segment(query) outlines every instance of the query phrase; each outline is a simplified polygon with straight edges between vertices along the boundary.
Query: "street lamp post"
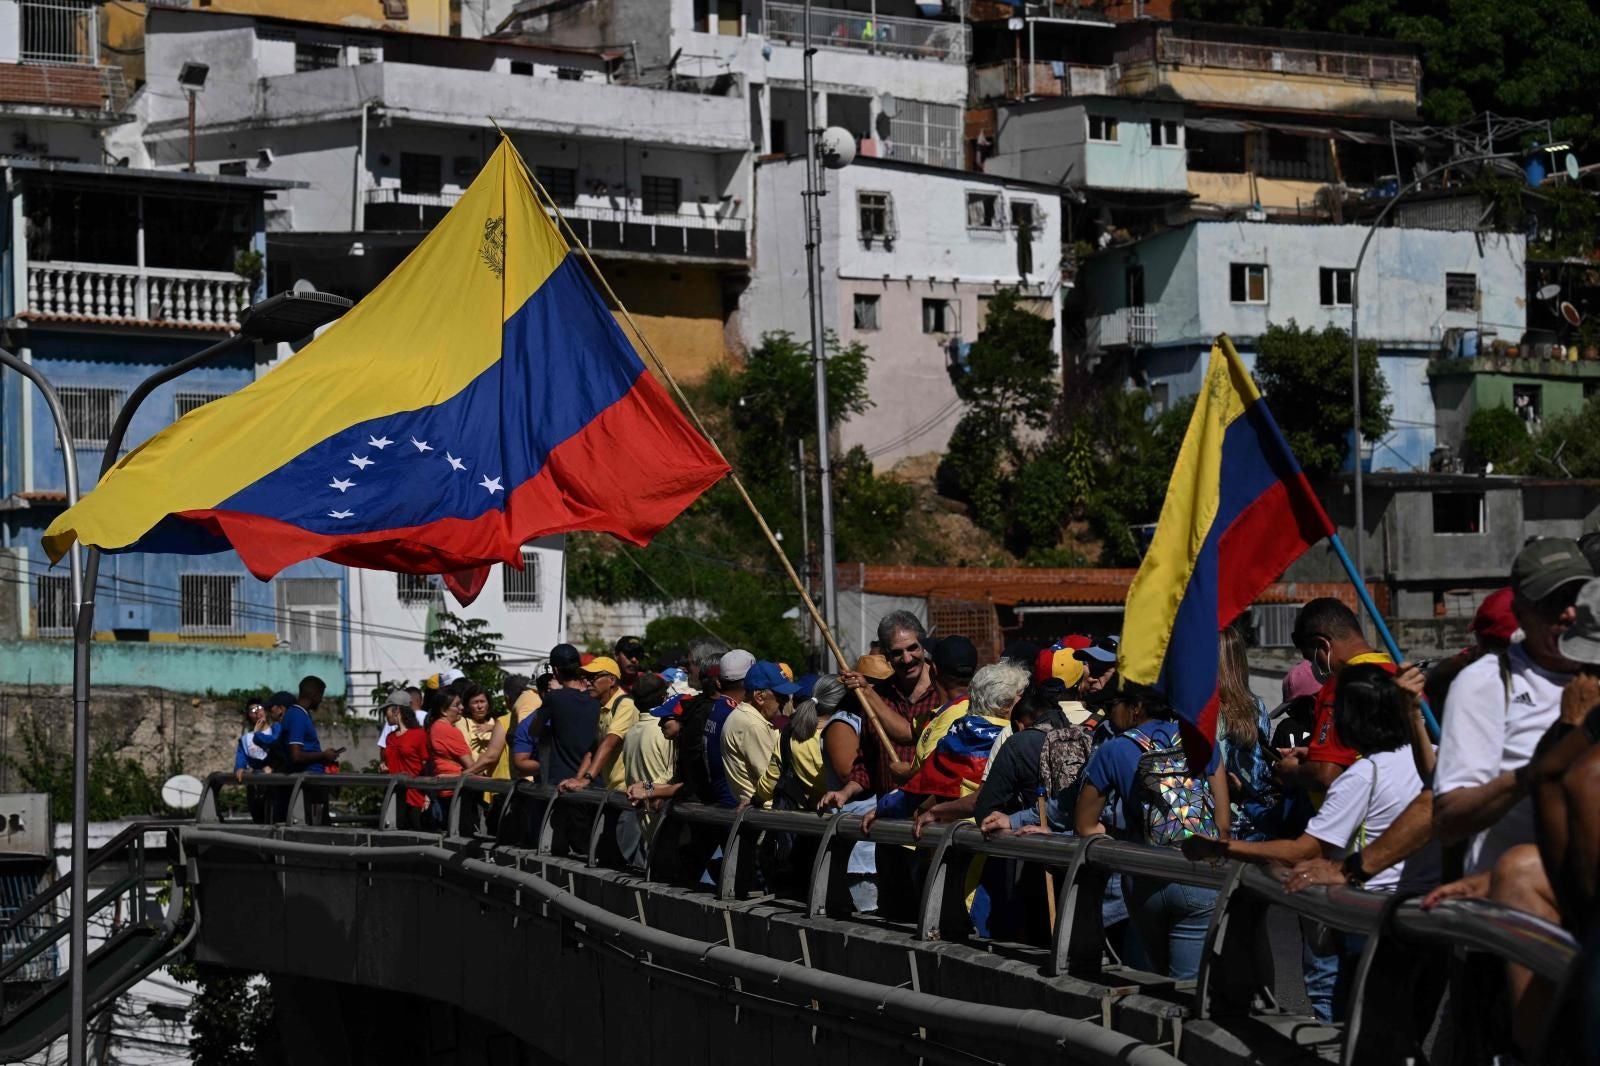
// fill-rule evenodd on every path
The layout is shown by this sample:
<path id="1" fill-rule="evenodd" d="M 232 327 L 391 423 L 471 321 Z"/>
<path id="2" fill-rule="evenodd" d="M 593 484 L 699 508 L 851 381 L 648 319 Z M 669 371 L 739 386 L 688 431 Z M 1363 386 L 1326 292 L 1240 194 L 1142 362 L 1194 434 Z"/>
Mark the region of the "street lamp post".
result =
<path id="1" fill-rule="evenodd" d="M 90 688 L 90 654 L 94 617 L 94 597 L 101 552 L 91 547 L 81 556 L 76 545 L 67 553 L 74 606 L 73 715 L 73 796 L 70 903 L 68 1064 L 82 1066 L 86 1063 L 87 1014 L 86 989 L 87 953 L 87 865 L 88 703 Z M 334 319 L 351 306 L 349 299 L 313 291 L 282 293 L 245 310 L 238 333 L 159 370 L 140 383 L 124 403 L 108 437 L 100 472 L 102 478 L 115 462 L 132 416 L 145 398 L 160 385 L 253 341 L 293 341 Z M 54 420 L 63 455 L 68 507 L 79 502 L 80 488 L 75 443 L 56 390 L 35 366 L 0 348 L 0 365 L 15 370 L 38 387 Z"/>
<path id="2" fill-rule="evenodd" d="M 1398 202 L 1432 178 L 1449 169 L 1498 160 L 1519 158 L 1523 152 L 1492 152 L 1457 158 L 1425 172 L 1403 187 L 1385 204 L 1371 224 L 1364 238 L 1352 272 L 1351 285 L 1351 346 L 1354 521 L 1354 561 L 1358 582 L 1364 591 L 1367 574 L 1365 566 L 1364 485 L 1361 450 L 1361 392 L 1362 384 L 1359 339 L 1359 287 L 1361 267 L 1368 249 L 1376 233 Z"/>

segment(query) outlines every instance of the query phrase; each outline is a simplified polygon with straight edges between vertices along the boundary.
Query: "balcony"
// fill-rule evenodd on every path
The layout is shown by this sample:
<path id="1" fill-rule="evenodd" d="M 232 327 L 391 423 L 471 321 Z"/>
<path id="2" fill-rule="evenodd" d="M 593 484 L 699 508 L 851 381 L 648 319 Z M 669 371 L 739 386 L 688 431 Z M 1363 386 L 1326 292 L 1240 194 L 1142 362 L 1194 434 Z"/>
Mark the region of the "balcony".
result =
<path id="1" fill-rule="evenodd" d="M 1102 351 L 1113 348 L 1142 347 L 1154 344 L 1157 336 L 1155 309 L 1148 306 L 1137 306 L 1115 310 L 1104 315 L 1089 318 L 1087 324 L 1087 346 L 1090 351 Z"/>
<path id="2" fill-rule="evenodd" d="M 717 218 L 714 212 L 682 211 L 675 214 L 645 214 L 637 210 L 580 204 L 562 207 L 562 213 L 582 240 L 593 252 L 618 252 L 679 258 L 743 261 L 748 258 L 746 220 L 737 218 Z M 366 230 L 429 230 L 440 221 L 462 194 L 454 192 L 419 193 L 390 188 L 369 189 L 366 194 L 365 225 Z"/>
<path id="3" fill-rule="evenodd" d="M 970 53 L 970 29 L 957 23 L 886 16 L 873 17 L 869 12 L 813 7 L 810 28 L 814 47 L 846 50 L 899 58 L 930 59 L 958 65 L 965 64 Z M 805 9 L 801 4 L 773 2 L 767 4 L 765 35 L 769 40 L 787 44 L 802 44 L 805 36 Z"/>
<path id="4" fill-rule="evenodd" d="M 1028 62 L 1014 59 L 972 68 L 972 91 L 974 98 L 979 100 L 1018 99 L 1026 97 L 1049 98 L 1116 95 L 1121 74 L 1120 67 L 1115 64 L 1104 66 L 1049 62 Z"/>
<path id="5" fill-rule="evenodd" d="M 169 325 L 196 329 L 229 330 L 238 328 L 238 312 L 249 303 L 251 282 L 232 272 L 188 270 L 52 261 L 29 261 L 27 276 L 27 305 L 20 313 L 25 317 L 48 320 L 139 325 Z"/>

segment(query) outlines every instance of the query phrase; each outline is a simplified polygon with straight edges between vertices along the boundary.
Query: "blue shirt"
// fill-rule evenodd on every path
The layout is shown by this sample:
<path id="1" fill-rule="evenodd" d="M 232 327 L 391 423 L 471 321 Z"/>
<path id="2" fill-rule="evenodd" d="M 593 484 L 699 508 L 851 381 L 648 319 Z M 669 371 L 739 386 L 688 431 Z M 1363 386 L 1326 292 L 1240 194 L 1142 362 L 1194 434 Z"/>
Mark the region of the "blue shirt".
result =
<path id="1" fill-rule="evenodd" d="M 716 795 L 717 804 L 726 807 L 737 807 L 738 801 L 729 783 L 722 757 L 722 738 L 725 725 L 738 705 L 727 696 L 719 696 L 707 718 L 704 729 L 705 746 L 704 757 L 710 783 Z"/>
<path id="2" fill-rule="evenodd" d="M 538 740 L 532 735 L 532 726 L 538 714 L 534 713 L 527 716 L 518 724 L 513 732 L 510 743 L 510 749 L 513 756 L 520 754 L 537 758 L 539 751 Z"/>
<path id="3" fill-rule="evenodd" d="M 256 734 L 257 742 L 265 746 L 281 748 L 282 761 L 288 766 L 288 772 L 300 772 L 325 773 L 325 764 L 319 761 L 308 764 L 295 764 L 289 751 L 290 745 L 299 745 L 305 753 L 321 753 L 322 749 L 314 723 L 309 713 L 300 705 L 294 705 L 286 709 L 282 718 L 272 731 Z"/>

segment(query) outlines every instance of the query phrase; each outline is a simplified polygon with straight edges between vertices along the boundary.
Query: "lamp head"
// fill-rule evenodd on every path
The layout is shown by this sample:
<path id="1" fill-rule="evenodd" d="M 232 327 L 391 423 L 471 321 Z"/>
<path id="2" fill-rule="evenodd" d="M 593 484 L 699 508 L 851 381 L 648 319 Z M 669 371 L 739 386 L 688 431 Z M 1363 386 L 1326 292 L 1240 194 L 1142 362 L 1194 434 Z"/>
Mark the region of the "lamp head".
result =
<path id="1" fill-rule="evenodd" d="M 308 336 L 319 327 L 341 316 L 353 304 L 349 299 L 320 291 L 311 290 L 281 292 L 246 309 L 240 317 L 241 334 L 261 340 L 275 342 L 292 342 Z"/>
<path id="2" fill-rule="evenodd" d="M 209 64 L 187 61 L 182 64 L 178 78 L 179 86 L 188 92 L 195 93 L 203 90 L 209 73 Z"/>

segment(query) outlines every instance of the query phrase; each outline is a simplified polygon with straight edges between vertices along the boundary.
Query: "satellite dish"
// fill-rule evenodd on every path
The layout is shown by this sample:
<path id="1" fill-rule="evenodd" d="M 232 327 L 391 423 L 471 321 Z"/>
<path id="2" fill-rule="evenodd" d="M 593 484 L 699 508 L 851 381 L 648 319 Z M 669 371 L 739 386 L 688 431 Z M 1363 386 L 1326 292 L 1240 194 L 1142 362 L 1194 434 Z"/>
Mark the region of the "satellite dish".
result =
<path id="1" fill-rule="evenodd" d="M 824 166 L 836 170 L 847 166 L 854 160 L 856 153 L 856 138 L 847 130 L 833 125 L 822 131 L 819 140 L 819 148 Z"/>
<path id="2" fill-rule="evenodd" d="M 1562 317 L 1571 325 L 1575 327 L 1581 325 L 1583 317 L 1578 311 L 1573 304 L 1568 301 L 1561 301 L 1559 307 L 1559 311 Z"/>
<path id="3" fill-rule="evenodd" d="M 1537 290 L 1535 295 L 1537 299 L 1543 301 L 1555 299 L 1560 293 L 1561 289 L 1560 285 L 1556 283 L 1552 283 L 1542 286 Z"/>
<path id="4" fill-rule="evenodd" d="M 295 281 L 290 290 L 295 293 L 306 293 L 316 291 L 316 286 L 310 281 L 301 277 Z"/>
<path id="5" fill-rule="evenodd" d="M 1568 178 L 1574 182 L 1578 181 L 1580 176 L 1578 161 L 1575 154 L 1568 152 L 1565 157 L 1565 171 Z"/>
<path id="6" fill-rule="evenodd" d="M 203 782 L 195 776 L 187 774 L 179 774 L 168 779 L 162 786 L 161 794 L 164 804 L 170 808 L 178 810 L 191 810 L 198 806 L 205 790 Z"/>

